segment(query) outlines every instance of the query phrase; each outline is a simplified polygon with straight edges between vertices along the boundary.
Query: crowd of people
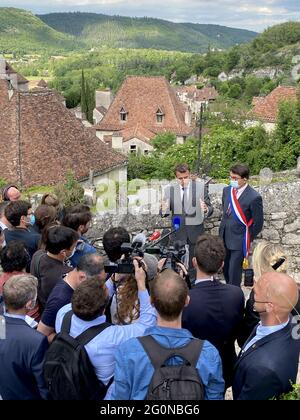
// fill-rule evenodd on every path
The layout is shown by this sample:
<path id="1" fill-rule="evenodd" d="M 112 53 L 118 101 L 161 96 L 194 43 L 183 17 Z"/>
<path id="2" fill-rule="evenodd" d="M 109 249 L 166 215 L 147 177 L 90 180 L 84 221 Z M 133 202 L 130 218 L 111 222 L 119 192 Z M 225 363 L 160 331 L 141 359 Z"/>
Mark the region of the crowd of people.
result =
<path id="1" fill-rule="evenodd" d="M 248 185 L 249 169 L 241 164 L 230 169 L 231 185 L 223 191 L 223 211 L 219 237 L 204 233 L 204 220 L 214 212 L 206 188 L 198 190 L 186 164 L 175 168 L 178 188 L 169 188 L 162 205 L 161 215 L 171 214 L 182 217 L 181 230 L 174 235 L 190 244 L 188 268 L 180 264 L 175 272 L 153 255 L 145 253 L 132 258 L 131 272 L 105 273 L 105 265 L 122 260 L 122 244 L 130 242 L 130 233 L 123 227 L 110 227 L 102 238 L 105 255 L 101 255 L 85 236 L 91 224 L 92 214 L 89 206 L 78 204 L 65 209 L 53 193 L 45 194 L 37 208 L 33 209 L 30 202 L 24 201 L 16 185 L 8 185 L 3 191 L 0 207 L 0 259 L 2 270 L 0 277 L 0 310 L 5 322 L 5 331 L 0 336 L 0 397 L 5 400 L 71 399 L 152 400 L 200 399 L 221 400 L 230 386 L 235 400 L 271 399 L 289 391 L 297 376 L 300 346 L 300 337 L 295 333 L 300 309 L 299 286 L 289 274 L 287 254 L 280 245 L 258 240 L 252 259 L 254 286 L 247 301 L 240 286 L 242 271 L 249 264 L 249 245 L 261 230 L 263 223 L 262 198 Z M 197 219 L 196 224 L 189 226 L 188 217 Z M 183 206 L 183 212 L 178 211 L 176 200 Z M 224 282 L 217 279 L 223 270 Z M 186 279 L 190 274 L 192 287 Z M 195 205 L 199 207 L 199 212 L 194 211 Z"/>

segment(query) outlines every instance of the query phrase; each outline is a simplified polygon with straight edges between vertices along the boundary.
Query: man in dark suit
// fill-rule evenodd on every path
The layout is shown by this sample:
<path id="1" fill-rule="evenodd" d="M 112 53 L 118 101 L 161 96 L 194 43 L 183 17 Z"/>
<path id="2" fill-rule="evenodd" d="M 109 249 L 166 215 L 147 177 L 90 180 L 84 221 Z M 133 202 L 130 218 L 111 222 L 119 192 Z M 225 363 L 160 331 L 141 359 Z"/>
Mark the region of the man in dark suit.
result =
<path id="1" fill-rule="evenodd" d="M 223 284 L 214 279 L 214 275 L 222 268 L 225 256 L 225 249 L 221 238 L 205 234 L 198 238 L 195 248 L 195 255 L 193 262 L 197 271 L 197 279 L 194 286 L 190 291 L 190 302 L 183 312 L 183 327 L 187 329 L 196 337 L 201 339 L 210 341 L 219 351 L 222 361 L 224 378 L 226 387 L 230 386 L 232 381 L 233 369 L 237 357 L 235 352 L 234 343 L 237 335 L 238 329 L 243 317 L 244 301 L 244 296 L 241 289 L 231 285 Z"/>
<path id="2" fill-rule="evenodd" d="M 47 391 L 45 387 L 43 376 L 43 364 L 45 352 L 48 347 L 48 339 L 42 334 L 33 329 L 28 325 L 26 315 L 30 310 L 34 308 L 37 296 L 37 279 L 29 274 L 22 274 L 13 276 L 7 280 L 3 288 L 3 296 L 6 309 L 4 316 L 5 324 L 4 331 L 2 331 L 0 342 L 0 394 L 3 400 L 35 400 L 47 398 Z"/>
<path id="3" fill-rule="evenodd" d="M 247 259 L 251 241 L 259 234 L 263 226 L 263 207 L 261 195 L 248 185 L 250 172 L 248 166 L 244 165 L 235 165 L 230 170 L 230 186 L 224 188 L 222 199 L 222 209 L 223 211 L 219 234 L 224 241 L 226 249 L 226 255 L 224 267 L 224 275 L 226 282 L 238 286 L 241 284 L 243 259 Z"/>
<path id="4" fill-rule="evenodd" d="M 165 216 L 171 213 L 174 218 L 180 219 L 180 227 L 172 237 L 172 241 L 179 241 L 189 246 L 189 272 L 191 281 L 195 281 L 195 271 L 192 264 L 192 259 L 194 255 L 194 248 L 198 236 L 204 233 L 204 226 L 203 224 L 204 218 L 211 216 L 213 210 L 208 193 L 208 189 L 204 182 L 199 180 L 192 180 L 188 164 L 178 164 L 175 169 L 176 182 L 168 186 L 165 191 L 161 210 L 161 214 Z"/>
<path id="5" fill-rule="evenodd" d="M 266 400 L 287 392 L 291 389 L 291 383 L 295 383 L 297 374 L 299 357 L 300 345 L 299 327 L 290 320 L 290 312 L 297 302 L 298 298 L 298 288 L 296 282 L 286 274 L 281 273 L 267 272 L 254 284 L 254 308 L 260 315 L 261 322 L 250 336 L 240 354 L 236 364 L 233 385 L 233 398 L 240 400 Z"/>

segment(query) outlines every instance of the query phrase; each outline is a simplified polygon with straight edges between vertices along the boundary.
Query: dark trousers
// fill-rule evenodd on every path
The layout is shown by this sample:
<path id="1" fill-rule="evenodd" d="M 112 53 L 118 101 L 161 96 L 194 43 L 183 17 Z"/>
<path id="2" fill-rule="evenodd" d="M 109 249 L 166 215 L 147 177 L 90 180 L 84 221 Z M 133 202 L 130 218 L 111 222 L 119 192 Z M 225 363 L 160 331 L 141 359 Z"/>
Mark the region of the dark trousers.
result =
<path id="1" fill-rule="evenodd" d="M 238 286 L 240 287 L 241 283 L 242 275 L 242 265 L 244 257 L 243 252 L 239 250 L 230 250 L 226 249 L 226 256 L 225 258 L 223 271 L 226 282 L 227 283 Z"/>

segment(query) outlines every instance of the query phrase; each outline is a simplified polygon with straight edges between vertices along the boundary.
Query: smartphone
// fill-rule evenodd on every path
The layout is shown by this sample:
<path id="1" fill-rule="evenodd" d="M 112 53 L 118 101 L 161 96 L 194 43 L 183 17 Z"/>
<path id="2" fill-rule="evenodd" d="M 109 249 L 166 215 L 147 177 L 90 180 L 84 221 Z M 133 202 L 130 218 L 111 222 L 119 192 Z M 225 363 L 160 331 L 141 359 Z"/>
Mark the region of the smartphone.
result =
<path id="1" fill-rule="evenodd" d="M 254 283 L 254 273 L 253 269 L 244 269 L 244 286 L 247 287 L 252 287 Z"/>

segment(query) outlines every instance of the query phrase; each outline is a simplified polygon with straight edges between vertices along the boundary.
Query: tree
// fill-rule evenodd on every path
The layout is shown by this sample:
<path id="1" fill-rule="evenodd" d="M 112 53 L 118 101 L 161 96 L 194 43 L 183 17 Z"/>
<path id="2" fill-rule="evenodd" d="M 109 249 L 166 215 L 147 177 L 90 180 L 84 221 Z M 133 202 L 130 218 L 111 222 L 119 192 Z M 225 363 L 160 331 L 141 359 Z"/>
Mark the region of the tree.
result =
<path id="1" fill-rule="evenodd" d="M 170 147 L 175 145 L 176 139 L 176 135 L 170 132 L 165 132 L 167 133 L 163 133 L 156 135 L 152 141 L 152 144 L 157 151 L 160 152 L 166 152 Z"/>
<path id="2" fill-rule="evenodd" d="M 240 57 L 240 53 L 238 47 L 234 47 L 229 50 L 229 51 L 226 58 L 226 70 L 229 71 L 233 69 L 239 63 Z"/>
<path id="3" fill-rule="evenodd" d="M 81 110 L 87 117 L 88 107 L 88 102 L 86 88 L 86 86 L 84 72 L 82 69 L 81 84 L 81 96 L 80 100 L 81 106 Z"/>
<path id="4" fill-rule="evenodd" d="M 242 93 L 242 90 L 239 84 L 235 84 L 231 85 L 227 93 L 227 95 L 228 97 L 236 99 L 240 97 Z"/>
<path id="5" fill-rule="evenodd" d="M 244 94 L 246 98 L 250 101 L 251 101 L 253 97 L 259 95 L 263 82 L 261 79 L 257 78 L 254 76 L 247 76 L 245 79 L 246 84 L 245 86 L 245 90 Z"/>
<path id="6" fill-rule="evenodd" d="M 91 123 L 93 123 L 93 119 L 94 99 L 94 94 L 88 82 L 89 81 L 85 81 L 84 71 L 82 69 L 81 86 L 81 110 L 85 115 L 87 120 Z"/>

